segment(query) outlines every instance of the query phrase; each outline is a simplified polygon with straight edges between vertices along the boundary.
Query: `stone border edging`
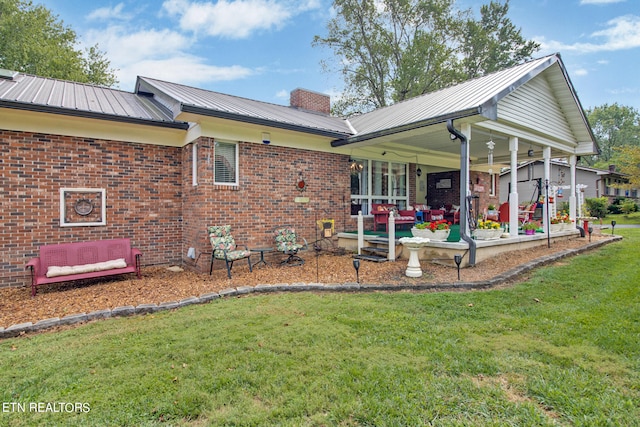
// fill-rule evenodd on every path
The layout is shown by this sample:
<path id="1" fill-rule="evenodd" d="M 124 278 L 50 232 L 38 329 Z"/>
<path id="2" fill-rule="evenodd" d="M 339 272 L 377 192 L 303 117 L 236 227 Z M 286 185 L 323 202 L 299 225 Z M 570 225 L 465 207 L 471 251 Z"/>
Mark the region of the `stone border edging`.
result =
<path id="1" fill-rule="evenodd" d="M 512 280 L 529 271 L 567 257 L 579 254 L 621 240 L 623 236 L 615 236 L 612 238 L 591 243 L 580 248 L 561 251 L 557 253 L 537 258 L 527 263 L 518 266 L 488 280 L 469 282 L 459 282 L 435 284 L 426 283 L 393 285 L 389 284 L 359 284 L 355 283 L 335 284 L 307 283 L 277 284 L 259 284 L 254 287 L 250 286 L 242 286 L 235 288 L 230 288 L 215 292 L 203 294 L 198 297 L 193 296 L 177 301 L 164 302 L 159 304 L 152 303 L 142 304 L 135 307 L 130 305 L 84 313 L 69 315 L 62 318 L 57 317 L 41 320 L 35 323 L 29 322 L 13 325 L 7 328 L 0 327 L 0 339 L 15 337 L 30 332 L 37 332 L 55 327 L 71 325 L 96 320 L 152 313 L 179 308 L 195 304 L 203 304 L 219 298 L 239 296 L 254 293 L 297 292 L 356 292 L 389 291 L 468 290 L 489 289 L 509 280 Z"/>

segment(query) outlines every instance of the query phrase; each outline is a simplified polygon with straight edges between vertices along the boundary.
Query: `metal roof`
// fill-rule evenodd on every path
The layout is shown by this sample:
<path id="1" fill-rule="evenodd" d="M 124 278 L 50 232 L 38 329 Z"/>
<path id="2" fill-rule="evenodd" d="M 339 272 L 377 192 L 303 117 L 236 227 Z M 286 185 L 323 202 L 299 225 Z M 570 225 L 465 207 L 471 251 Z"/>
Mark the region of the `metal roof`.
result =
<path id="1" fill-rule="evenodd" d="M 392 133 L 413 124 L 415 127 L 444 122 L 449 118 L 459 118 L 474 115 L 482 115 L 488 118 L 495 119 L 497 102 L 540 73 L 559 60 L 558 55 L 552 55 L 531 61 L 433 92 L 413 98 L 348 119 L 354 129 L 358 130 L 358 135 L 345 143 Z"/>
<path id="2" fill-rule="evenodd" d="M 94 85 L 80 83 L 40 77 L 21 73 L 15 73 L 9 78 L 0 78 L 0 107 L 12 108 L 85 117 L 155 125 L 186 129 L 188 124 L 175 121 L 167 110 L 151 98 L 132 93 Z"/>
<path id="3" fill-rule="evenodd" d="M 220 93 L 145 77 L 139 77 L 136 86 L 136 92 L 152 92 L 156 98 L 164 99 L 165 105 L 174 110 L 174 117 L 178 117 L 180 112 L 187 112 L 245 122 L 272 126 L 299 131 L 322 134 L 336 138 L 346 137 L 353 133 L 345 119 L 301 110 L 291 107 L 263 102 Z"/>

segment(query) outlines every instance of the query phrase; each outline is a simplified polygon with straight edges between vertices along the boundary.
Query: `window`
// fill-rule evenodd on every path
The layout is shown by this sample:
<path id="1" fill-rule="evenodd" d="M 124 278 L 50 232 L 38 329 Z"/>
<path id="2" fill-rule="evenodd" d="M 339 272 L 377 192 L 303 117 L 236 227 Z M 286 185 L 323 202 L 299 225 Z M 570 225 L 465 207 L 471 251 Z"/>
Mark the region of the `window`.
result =
<path id="1" fill-rule="evenodd" d="M 407 184 L 408 164 L 362 159 L 353 159 L 354 163 L 351 169 L 351 214 L 356 216 L 360 209 L 364 215 L 369 214 L 370 203 L 390 203 L 397 204 L 400 209 L 405 209 L 408 205 L 408 191 Z"/>
<path id="2" fill-rule="evenodd" d="M 490 181 L 489 196 L 496 196 L 496 175 L 492 173 L 490 175 Z"/>
<path id="3" fill-rule="evenodd" d="M 234 143 L 215 141 L 214 150 L 214 178 L 215 184 L 230 185 L 238 185 L 238 146 Z"/>
<path id="4" fill-rule="evenodd" d="M 192 147 L 192 185 L 197 187 L 198 183 L 198 144 L 193 142 Z"/>

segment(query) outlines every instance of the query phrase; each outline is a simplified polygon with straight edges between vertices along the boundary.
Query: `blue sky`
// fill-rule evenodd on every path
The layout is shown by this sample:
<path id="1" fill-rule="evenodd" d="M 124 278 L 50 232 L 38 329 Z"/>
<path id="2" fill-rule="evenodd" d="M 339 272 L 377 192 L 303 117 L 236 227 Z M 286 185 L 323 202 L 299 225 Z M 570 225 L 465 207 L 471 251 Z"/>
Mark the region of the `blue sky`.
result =
<path id="1" fill-rule="evenodd" d="M 290 90 L 300 87 L 337 96 L 342 88 L 340 74 L 323 72 L 319 61 L 333 58 L 330 51 L 311 45 L 314 35 L 326 35 L 326 24 L 332 15 L 331 0 L 90 0 L 33 0 L 50 8 L 65 24 L 74 28 L 84 46 L 98 44 L 117 71 L 120 89 L 133 91 L 136 76 L 141 75 L 278 104 L 288 105 Z M 538 41 L 543 45 L 536 57 L 556 52 L 560 53 L 584 108 L 616 103 L 640 110 L 640 7 L 638 0 L 511 0 L 509 16 L 526 38 Z M 476 0 L 458 0 L 458 8 L 472 8 L 477 14 L 480 2 Z"/>

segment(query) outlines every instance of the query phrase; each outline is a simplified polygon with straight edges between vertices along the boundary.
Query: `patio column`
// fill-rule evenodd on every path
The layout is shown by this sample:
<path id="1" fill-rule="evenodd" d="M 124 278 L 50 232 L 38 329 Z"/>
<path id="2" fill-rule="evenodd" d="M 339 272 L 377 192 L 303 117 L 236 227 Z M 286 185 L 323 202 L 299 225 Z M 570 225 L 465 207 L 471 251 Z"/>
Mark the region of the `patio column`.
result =
<path id="1" fill-rule="evenodd" d="M 549 186 L 551 186 L 551 167 L 550 163 L 551 155 L 551 147 L 543 147 L 544 171 L 544 184 L 549 183 Z M 547 213 L 550 207 L 545 205 L 543 212 L 543 228 L 546 234 L 549 226 L 548 223 L 548 217 Z M 548 194 L 546 194 L 547 189 L 545 184 L 545 204 L 549 203 L 549 199 Z M 554 199 L 554 203 L 558 202 Z"/>
<path id="2" fill-rule="evenodd" d="M 570 184 L 569 207 L 569 212 L 570 218 L 575 220 L 577 215 L 576 189 L 576 168 L 577 158 L 574 154 L 569 157 L 570 169 Z"/>
<path id="3" fill-rule="evenodd" d="M 471 132 L 471 125 L 468 123 L 463 123 L 461 126 L 461 131 L 467 139 L 466 150 L 466 158 L 469 159 L 470 152 Z M 462 183 L 464 181 L 464 188 L 465 200 L 469 200 L 470 195 L 471 197 L 471 192 L 469 184 L 470 180 L 470 169 L 468 166 L 466 169 L 466 175 L 460 177 Z M 468 237 L 471 233 L 468 218 L 469 213 L 467 210 L 467 221 L 464 222 L 464 224 L 460 223 L 460 228 L 465 227 L 465 233 Z M 476 212 L 472 213 L 477 216 L 479 214 Z M 460 209 L 464 208 L 461 205 Z M 461 185 L 461 189 L 463 188 Z"/>
<path id="4" fill-rule="evenodd" d="M 517 189 L 518 167 L 518 137 L 509 137 L 509 147 L 511 158 L 511 165 L 509 203 L 509 234 L 514 237 L 518 235 L 518 210 L 519 198 Z"/>

